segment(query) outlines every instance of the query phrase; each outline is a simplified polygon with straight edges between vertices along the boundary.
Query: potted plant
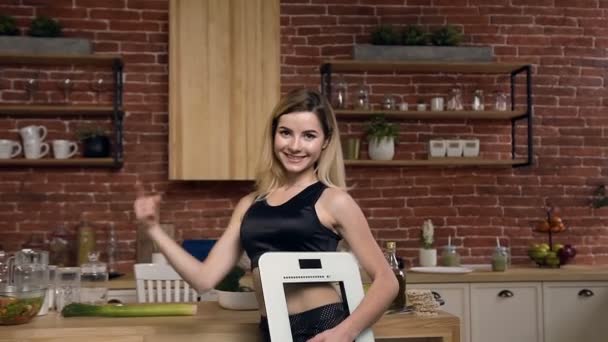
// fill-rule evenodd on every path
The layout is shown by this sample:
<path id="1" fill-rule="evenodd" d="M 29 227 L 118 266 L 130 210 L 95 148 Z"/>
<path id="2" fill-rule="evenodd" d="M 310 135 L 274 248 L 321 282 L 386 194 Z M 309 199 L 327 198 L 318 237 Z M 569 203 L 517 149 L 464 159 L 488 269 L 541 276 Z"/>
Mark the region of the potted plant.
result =
<path id="1" fill-rule="evenodd" d="M 43 16 L 37 16 L 31 23 L 30 28 L 28 34 L 33 37 L 58 37 L 62 36 L 62 28 L 61 24 L 57 21 L 51 18 Z"/>
<path id="2" fill-rule="evenodd" d="M 110 157 L 110 140 L 107 134 L 98 126 L 87 126 L 79 128 L 76 132 L 77 139 L 82 142 L 83 150 L 83 157 L 99 158 Z"/>
<path id="3" fill-rule="evenodd" d="M 5 15 L 0 15 L 0 36 L 14 36 L 19 35 L 19 30 L 13 17 Z"/>
<path id="4" fill-rule="evenodd" d="M 384 115 L 380 114 L 375 116 L 367 123 L 366 134 L 369 145 L 368 146 L 368 151 L 369 155 L 372 160 L 389 160 L 393 159 L 395 152 L 395 141 L 398 135 L 398 130 L 396 126 L 386 120 Z"/>
<path id="5" fill-rule="evenodd" d="M 594 208 L 599 208 L 603 207 L 608 206 L 608 197 L 606 193 L 606 189 L 605 185 L 601 185 L 595 190 L 594 194 L 594 198 L 592 202 L 593 209 Z"/>
<path id="6" fill-rule="evenodd" d="M 419 249 L 419 261 L 421 266 L 426 267 L 433 267 L 437 265 L 437 252 L 435 248 L 433 248 L 434 236 L 434 227 L 432 221 L 428 219 L 424 221 L 422 227 L 422 231 L 420 240 L 423 247 Z"/>
<path id="7" fill-rule="evenodd" d="M 462 33 L 455 27 L 451 25 L 447 25 L 437 29 L 431 33 L 430 39 L 432 44 L 438 46 L 456 46 L 460 44 L 462 40 Z"/>
<path id="8" fill-rule="evenodd" d="M 392 25 L 388 24 L 386 25 L 380 25 L 373 29 L 371 33 L 371 44 L 376 45 L 398 45 L 400 42 L 400 36 L 398 32 Z"/>
<path id="9" fill-rule="evenodd" d="M 231 270 L 219 284 L 215 288 L 218 294 L 218 304 L 225 309 L 238 310 L 253 310 L 258 309 L 258 305 L 254 290 L 250 287 L 241 285 L 241 278 L 245 275 L 245 271 L 240 266 L 234 266 Z"/>
<path id="10" fill-rule="evenodd" d="M 407 25 L 403 30 L 401 36 L 401 43 L 404 45 L 409 45 L 420 46 L 427 45 L 428 41 L 428 36 L 421 27 L 414 25 Z"/>

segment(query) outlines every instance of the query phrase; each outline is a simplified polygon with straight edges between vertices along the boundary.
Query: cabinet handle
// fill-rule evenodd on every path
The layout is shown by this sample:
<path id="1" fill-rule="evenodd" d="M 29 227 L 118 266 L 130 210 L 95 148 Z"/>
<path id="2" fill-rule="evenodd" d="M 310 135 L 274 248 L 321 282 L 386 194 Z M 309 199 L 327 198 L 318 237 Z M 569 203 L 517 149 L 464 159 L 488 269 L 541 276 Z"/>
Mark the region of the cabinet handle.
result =
<path id="1" fill-rule="evenodd" d="M 581 289 L 583 290 L 579 291 L 578 296 L 583 297 L 590 297 L 594 296 L 594 292 L 592 290 L 586 289 Z"/>
<path id="2" fill-rule="evenodd" d="M 514 296 L 514 293 L 512 291 L 508 290 L 503 290 L 498 293 L 498 295 L 499 297 L 504 298 L 510 298 Z"/>
<path id="3" fill-rule="evenodd" d="M 432 291 L 431 292 L 434 297 L 434 298 L 439 305 L 442 306 L 445 304 L 445 301 L 438 292 Z"/>

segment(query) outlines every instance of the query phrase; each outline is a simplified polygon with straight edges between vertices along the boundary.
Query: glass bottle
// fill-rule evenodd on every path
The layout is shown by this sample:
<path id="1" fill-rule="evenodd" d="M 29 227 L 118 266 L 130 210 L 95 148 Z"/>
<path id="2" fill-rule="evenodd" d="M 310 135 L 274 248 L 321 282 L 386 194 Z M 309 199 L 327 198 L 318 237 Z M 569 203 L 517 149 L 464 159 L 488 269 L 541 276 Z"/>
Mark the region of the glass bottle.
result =
<path id="1" fill-rule="evenodd" d="M 397 295 L 391 304 L 388 310 L 402 310 L 405 308 L 406 300 L 405 294 L 406 292 L 406 280 L 404 272 L 399 268 L 398 262 L 396 254 L 396 242 L 391 241 L 386 243 L 386 257 L 389 264 L 398 281 L 399 285 L 399 291 Z"/>
<path id="2" fill-rule="evenodd" d="M 451 267 L 455 267 L 460 266 L 460 256 L 456 249 L 456 246 L 450 245 L 448 245 L 443 248 L 443 251 L 440 259 L 441 261 L 441 266 Z"/>
<path id="3" fill-rule="evenodd" d="M 360 85 L 359 90 L 358 88 L 357 96 L 356 109 L 370 110 L 369 109 L 369 93 L 365 85 Z"/>
<path id="4" fill-rule="evenodd" d="M 89 253 L 95 250 L 96 246 L 95 232 L 92 226 L 85 221 L 82 221 L 79 227 L 78 234 L 78 265 L 81 265 L 87 262 Z"/>
<path id="5" fill-rule="evenodd" d="M 116 254 L 118 246 L 118 243 L 114 228 L 115 227 L 111 226 L 108 233 L 107 252 L 108 268 L 108 272 L 115 272 Z"/>
<path id="6" fill-rule="evenodd" d="M 472 109 L 475 111 L 483 111 L 485 106 L 484 105 L 484 95 L 482 90 L 478 89 L 476 91 L 475 89 L 473 96 Z"/>
<path id="7" fill-rule="evenodd" d="M 500 91 L 496 93 L 495 104 L 495 109 L 498 111 L 507 111 L 508 106 L 507 101 L 507 97 L 505 93 Z"/>
<path id="8" fill-rule="evenodd" d="M 492 271 L 499 272 L 503 272 L 508 269 L 509 259 L 509 254 L 507 248 L 502 246 L 497 246 L 493 254 L 492 259 Z"/>
<path id="9" fill-rule="evenodd" d="M 58 226 L 53 232 L 50 239 L 49 243 L 50 259 L 50 264 L 55 265 L 59 267 L 65 267 L 69 265 L 70 261 L 70 245 L 67 231 L 66 231 L 64 226 Z"/>
<path id="10" fill-rule="evenodd" d="M 88 262 L 81 265 L 81 278 L 80 301 L 84 303 L 99 304 L 105 303 L 106 301 L 108 289 L 108 274 L 107 265 L 104 263 L 99 261 L 99 252 L 93 251 L 88 254 Z"/>
<path id="11" fill-rule="evenodd" d="M 340 76 L 337 83 L 335 93 L 334 103 L 334 107 L 338 109 L 343 109 L 347 108 L 347 84 L 343 77 L 341 76 Z"/>

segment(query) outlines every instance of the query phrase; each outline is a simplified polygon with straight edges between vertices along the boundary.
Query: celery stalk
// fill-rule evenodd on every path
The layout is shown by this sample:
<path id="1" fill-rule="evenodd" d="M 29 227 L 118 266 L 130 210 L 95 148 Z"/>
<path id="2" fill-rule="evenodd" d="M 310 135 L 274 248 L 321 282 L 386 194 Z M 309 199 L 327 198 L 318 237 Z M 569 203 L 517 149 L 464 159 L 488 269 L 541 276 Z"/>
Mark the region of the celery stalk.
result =
<path id="1" fill-rule="evenodd" d="M 163 304 L 159 303 L 131 304 L 111 304 L 97 305 L 78 303 L 72 303 L 65 306 L 61 312 L 64 317 L 92 316 L 113 317 L 140 317 L 163 316 L 191 316 L 197 314 L 197 305 L 189 303 L 169 303 Z"/>

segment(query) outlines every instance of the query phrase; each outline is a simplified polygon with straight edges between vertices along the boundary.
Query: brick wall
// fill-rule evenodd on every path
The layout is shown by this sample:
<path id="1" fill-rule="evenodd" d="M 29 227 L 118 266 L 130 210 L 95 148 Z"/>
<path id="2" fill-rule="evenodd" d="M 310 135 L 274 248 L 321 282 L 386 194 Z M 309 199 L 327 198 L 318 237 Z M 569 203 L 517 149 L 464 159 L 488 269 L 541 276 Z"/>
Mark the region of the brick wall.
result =
<path id="1" fill-rule="evenodd" d="M 351 193 L 364 210 L 378 242 L 397 239 L 400 253 L 412 263 L 417 253 L 419 228 L 424 218 L 433 218 L 441 246 L 451 234 L 466 262 L 486 262 L 497 235 L 512 248 L 516 262 L 526 263 L 525 248 L 532 242 L 544 241 L 547 237 L 531 231 L 534 221 L 540 219 L 548 202 L 559 207 L 569 230 L 555 238 L 559 242 L 570 242 L 580 250 L 576 263 L 608 264 L 608 209 L 594 210 L 588 205 L 595 187 L 606 181 L 608 158 L 608 120 L 602 115 L 608 102 L 606 83 L 608 37 L 608 0 L 449 0 L 283 0 L 281 4 L 282 79 L 283 91 L 298 86 L 319 86 L 318 65 L 326 58 L 350 58 L 353 44 L 367 42 L 370 30 L 379 23 L 420 24 L 430 28 L 449 23 L 463 29 L 466 45 L 492 46 L 497 60 L 525 62 L 534 64 L 535 167 L 518 169 L 438 168 L 347 168 L 349 181 L 357 185 Z M 125 167 L 118 172 L 92 168 L 70 169 L 13 168 L 0 170 L 0 246 L 13 251 L 28 239 L 45 240 L 54 228 L 63 224 L 73 232 L 82 217 L 98 226 L 98 243 L 102 249 L 109 225 L 119 231 L 121 268 L 128 270 L 135 256 L 135 229 L 131 207 L 134 196 L 133 183 L 143 181 L 150 191 L 164 192 L 162 220 L 176 224 L 178 238 L 219 237 L 237 200 L 251 188 L 251 182 L 167 182 L 167 86 L 168 0 L 53 0 L 1 0 L 0 13 L 14 15 L 24 29 L 34 15 L 45 14 L 61 19 L 67 36 L 92 38 L 96 53 L 121 53 L 125 61 Z M 504 122 L 405 122 L 401 122 L 398 158 L 423 157 L 425 141 L 432 136 L 480 136 L 483 154 L 504 153 L 510 145 L 509 130 Z M 366 81 L 372 91 L 372 102 L 378 103 L 388 91 L 409 102 L 445 92 L 455 81 L 465 84 L 465 101 L 470 90 L 481 85 L 489 94 L 505 80 L 438 79 L 428 75 L 368 75 Z M 55 84 L 68 74 L 77 82 L 72 100 L 87 103 L 97 101 L 89 85 L 97 70 L 32 70 L 18 68 L 2 70 L 2 102 L 24 101 L 23 81 L 37 71 L 46 84 L 41 100 L 61 98 Z M 55 136 L 70 137 L 81 122 L 54 118 L 18 120 L 6 116 L 0 122 L 2 137 L 17 138 L 17 128 L 34 123 L 47 125 Z M 340 122 L 342 132 L 350 136 L 361 135 L 362 122 Z M 352 90 L 362 81 L 361 75 L 344 75 Z"/>

